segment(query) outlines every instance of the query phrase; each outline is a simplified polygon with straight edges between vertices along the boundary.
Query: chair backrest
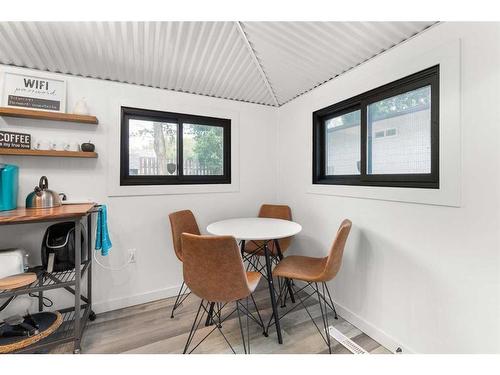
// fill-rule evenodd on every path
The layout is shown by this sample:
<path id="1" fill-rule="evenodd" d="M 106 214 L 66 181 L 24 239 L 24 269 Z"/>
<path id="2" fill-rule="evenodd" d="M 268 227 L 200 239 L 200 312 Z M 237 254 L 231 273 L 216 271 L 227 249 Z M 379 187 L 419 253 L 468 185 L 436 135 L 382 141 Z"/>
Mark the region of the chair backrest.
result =
<path id="1" fill-rule="evenodd" d="M 183 272 L 184 280 L 186 284 L 194 294 L 203 299 L 212 302 L 229 302 L 238 300 L 246 297 L 251 293 L 239 248 L 234 237 L 230 236 L 217 236 L 195 235 L 183 233 L 182 237 L 183 259 Z"/>
<path id="2" fill-rule="evenodd" d="M 281 205 L 263 204 L 260 208 L 258 216 L 264 218 L 271 218 L 287 220 L 292 220 L 292 215 L 291 208 L 286 205 Z M 289 247 L 291 243 L 291 237 L 287 237 L 279 240 L 280 249 L 283 254 Z M 275 253 L 274 242 L 269 242 L 269 248 L 273 254 Z"/>
<path id="3" fill-rule="evenodd" d="M 175 253 L 178 258 L 182 263 L 183 260 L 183 255 L 181 237 L 182 233 L 189 233 L 199 235 L 200 233 L 196 220 L 193 214 L 190 210 L 182 210 L 169 214 L 169 218 L 171 226 L 172 234 L 172 239 Z"/>
<path id="4" fill-rule="evenodd" d="M 290 207 L 286 205 L 279 205 L 263 204 L 260 208 L 258 216 L 265 218 L 271 218 L 287 220 L 292 220 L 292 215 Z"/>
<path id="5" fill-rule="evenodd" d="M 321 276 L 322 281 L 328 281 L 334 278 L 337 274 L 340 269 L 342 262 L 342 258 L 346 242 L 352 226 L 352 222 L 346 218 L 342 222 L 338 230 L 335 238 L 328 255 L 325 259 L 325 267 L 323 272 Z"/>

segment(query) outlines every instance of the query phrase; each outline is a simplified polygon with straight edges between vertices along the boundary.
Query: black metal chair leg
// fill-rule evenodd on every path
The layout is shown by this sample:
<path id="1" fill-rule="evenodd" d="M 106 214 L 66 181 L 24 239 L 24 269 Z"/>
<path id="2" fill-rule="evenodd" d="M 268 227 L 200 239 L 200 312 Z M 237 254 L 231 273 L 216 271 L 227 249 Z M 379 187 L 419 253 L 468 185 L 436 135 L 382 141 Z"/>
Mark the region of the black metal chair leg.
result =
<path id="1" fill-rule="evenodd" d="M 249 300 L 248 302 L 249 298 L 248 296 L 246 299 L 247 318 L 246 324 L 247 326 L 247 338 L 248 350 L 248 354 L 250 354 L 250 328 L 249 313 L 248 306 Z"/>
<path id="2" fill-rule="evenodd" d="M 255 300 L 252 293 L 250 296 L 254 305 L 256 311 L 262 328 L 263 328 L 263 335 L 267 337 L 268 337 L 268 334 L 265 327 L 259 310 Z"/>
<path id="3" fill-rule="evenodd" d="M 324 309 L 324 311 L 321 307 L 322 302 L 321 298 L 319 298 L 320 308 L 321 311 L 323 316 L 323 320 L 328 349 L 330 354 L 332 353 L 331 348 L 331 341 L 329 333 L 329 326 L 328 317 L 327 304 L 325 299 L 323 299 Z M 323 297 L 325 294 L 325 284 L 323 281 L 322 286 L 322 291 Z M 317 285 L 316 286 L 319 294 L 319 289 Z"/>
<path id="4" fill-rule="evenodd" d="M 194 320 L 186 342 L 183 354 L 186 354 L 193 339 L 200 322 L 203 318 L 204 312 L 205 310 L 203 304 L 204 303 L 203 299 L 200 303 L 196 316 Z M 203 311 L 201 315 L 200 319 L 198 319 L 202 310 L 203 307 Z"/>
<path id="5" fill-rule="evenodd" d="M 338 319 L 338 316 L 335 307 L 333 303 L 329 289 L 326 283 L 323 283 L 327 293 L 328 297 L 330 301 L 331 306 L 330 306 L 334 313 L 334 319 Z"/>
<path id="6" fill-rule="evenodd" d="M 185 285 L 184 281 L 183 281 L 180 288 L 174 304 L 171 314 L 171 318 L 174 318 L 174 314 L 175 310 L 179 307 L 181 303 L 180 301 L 183 294 L 183 289 Z"/>
<path id="7" fill-rule="evenodd" d="M 236 301 L 236 308 L 238 317 L 240 332 L 242 340 L 244 352 L 246 354 L 248 354 L 247 347 L 245 339 L 245 336 L 242 323 L 240 311 L 240 306 L 239 306 L 241 302 L 240 301 Z M 248 319 L 248 315 L 247 314 L 247 319 Z M 248 323 L 248 321 L 247 320 L 247 325 Z"/>
<path id="8" fill-rule="evenodd" d="M 207 316 L 205 324 L 205 326 L 208 326 L 212 324 L 213 320 L 214 307 L 215 303 L 211 301 L 210 306 Z"/>
<path id="9" fill-rule="evenodd" d="M 285 279 L 286 284 L 287 284 L 288 293 L 290 296 L 290 300 L 293 302 L 291 303 L 295 303 L 295 299 L 293 294 L 292 287 L 290 279 Z M 284 258 L 282 253 L 281 250 L 280 245 L 278 240 L 274 240 L 275 245 L 277 250 L 278 259 L 281 261 Z M 286 296 L 285 294 L 285 298 L 286 300 Z"/>

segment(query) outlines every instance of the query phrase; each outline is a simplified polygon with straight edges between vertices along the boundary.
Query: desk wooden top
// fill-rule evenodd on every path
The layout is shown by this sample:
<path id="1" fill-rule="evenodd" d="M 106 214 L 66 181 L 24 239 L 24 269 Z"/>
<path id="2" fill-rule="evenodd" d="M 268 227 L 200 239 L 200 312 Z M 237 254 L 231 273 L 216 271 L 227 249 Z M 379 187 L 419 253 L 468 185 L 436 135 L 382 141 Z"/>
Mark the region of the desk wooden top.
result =
<path id="1" fill-rule="evenodd" d="M 89 212 L 96 204 L 94 203 L 87 203 L 83 204 L 75 204 L 65 205 L 58 207 L 42 209 L 24 208 L 20 208 L 8 211 L 0 211 L 0 225 L 25 223 L 49 221 L 69 218 L 76 218 L 86 216 Z"/>

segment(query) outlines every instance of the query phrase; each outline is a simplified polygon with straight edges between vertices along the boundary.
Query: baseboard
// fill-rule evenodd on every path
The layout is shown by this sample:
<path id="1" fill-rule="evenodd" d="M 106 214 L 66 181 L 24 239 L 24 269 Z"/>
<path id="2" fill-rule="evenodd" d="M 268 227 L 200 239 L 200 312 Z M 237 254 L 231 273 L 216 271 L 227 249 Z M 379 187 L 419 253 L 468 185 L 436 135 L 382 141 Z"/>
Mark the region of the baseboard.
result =
<path id="1" fill-rule="evenodd" d="M 397 348 L 401 348 L 401 353 L 408 354 L 413 354 L 418 353 L 411 348 L 405 345 L 399 340 L 396 339 L 358 315 L 335 300 L 333 300 L 334 305 L 337 312 L 341 317 L 350 323 L 375 340 L 387 349 L 393 353 L 396 353 Z M 304 282 L 298 282 L 299 285 L 304 286 Z M 316 299 L 316 295 L 312 297 Z"/>
<path id="2" fill-rule="evenodd" d="M 92 308 L 94 312 L 99 313 L 116 310 L 122 308 L 133 306 L 175 296 L 176 296 L 179 291 L 181 284 L 176 286 L 154 290 L 149 292 L 138 294 L 130 296 L 107 300 L 108 301 L 94 302 Z"/>
<path id="3" fill-rule="evenodd" d="M 397 348 L 401 348 L 402 353 L 411 354 L 417 353 L 415 351 L 379 328 L 375 326 L 358 315 L 334 300 L 334 303 L 336 310 L 341 317 L 358 328 L 372 338 L 378 342 L 391 352 L 395 353 Z"/>

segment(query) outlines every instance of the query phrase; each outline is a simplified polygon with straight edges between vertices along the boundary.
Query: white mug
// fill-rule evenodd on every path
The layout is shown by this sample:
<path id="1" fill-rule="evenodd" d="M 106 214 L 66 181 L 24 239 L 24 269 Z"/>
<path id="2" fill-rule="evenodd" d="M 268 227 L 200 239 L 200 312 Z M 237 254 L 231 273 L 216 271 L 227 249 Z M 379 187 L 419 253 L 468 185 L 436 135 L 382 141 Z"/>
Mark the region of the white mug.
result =
<path id="1" fill-rule="evenodd" d="M 58 142 L 54 140 L 50 140 L 52 141 L 49 141 L 49 149 L 51 150 L 62 151 L 64 146 L 65 145 L 61 142 Z"/>
<path id="2" fill-rule="evenodd" d="M 31 149 L 34 150 L 40 150 L 41 142 L 41 140 L 36 139 L 32 137 L 31 140 Z"/>
<path id="3" fill-rule="evenodd" d="M 32 144 L 32 148 L 36 150 L 49 150 L 50 148 L 50 144 L 47 140 L 41 139 L 36 139 Z"/>
<path id="4" fill-rule="evenodd" d="M 77 142 L 73 142 L 69 143 L 70 147 L 69 145 L 69 151 L 73 151 L 77 152 L 80 151 L 80 144 Z"/>

